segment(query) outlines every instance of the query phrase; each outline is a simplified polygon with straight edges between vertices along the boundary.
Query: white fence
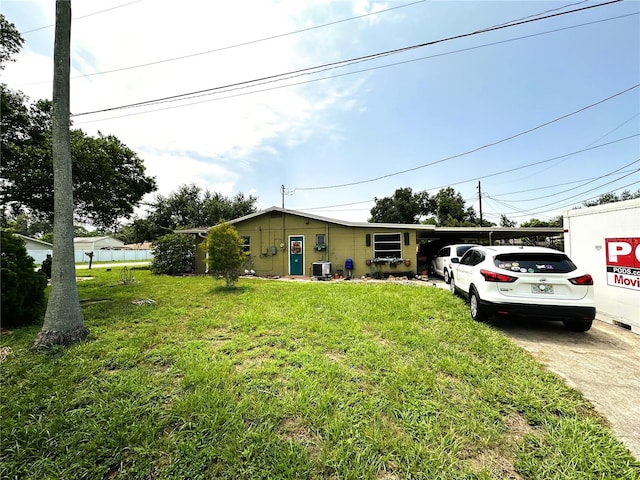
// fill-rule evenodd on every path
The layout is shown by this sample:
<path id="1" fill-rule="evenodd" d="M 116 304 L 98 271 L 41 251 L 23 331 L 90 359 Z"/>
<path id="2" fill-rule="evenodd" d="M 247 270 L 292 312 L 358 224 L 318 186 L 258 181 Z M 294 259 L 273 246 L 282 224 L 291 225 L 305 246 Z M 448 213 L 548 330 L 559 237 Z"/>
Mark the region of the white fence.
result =
<path id="1" fill-rule="evenodd" d="M 93 262 L 114 262 L 151 260 L 153 257 L 151 250 L 95 250 L 93 253 Z M 52 250 L 27 250 L 28 254 L 33 258 L 36 264 L 41 264 L 48 254 L 52 254 Z M 89 262 L 89 256 L 85 254 L 90 251 L 79 250 L 75 250 L 75 263 Z"/>

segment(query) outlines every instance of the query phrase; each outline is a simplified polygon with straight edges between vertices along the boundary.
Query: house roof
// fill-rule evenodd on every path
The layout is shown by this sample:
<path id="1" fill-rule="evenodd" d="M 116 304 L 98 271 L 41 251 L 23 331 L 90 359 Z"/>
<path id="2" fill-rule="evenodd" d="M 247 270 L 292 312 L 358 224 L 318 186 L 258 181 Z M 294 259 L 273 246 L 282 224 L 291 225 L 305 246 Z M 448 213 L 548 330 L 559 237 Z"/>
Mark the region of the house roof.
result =
<path id="1" fill-rule="evenodd" d="M 501 240 L 535 236 L 552 236 L 561 235 L 564 231 L 562 227 L 438 227 L 433 225 L 419 224 L 379 223 L 361 222 L 354 222 L 330 218 L 293 210 L 273 206 L 263 210 L 229 221 L 230 224 L 235 224 L 273 212 L 283 213 L 343 226 L 375 229 L 386 228 L 391 229 L 412 230 L 416 231 L 416 235 L 419 240 L 425 240 L 438 238 L 445 240 L 456 240 L 460 238 L 477 239 Z M 206 234 L 211 227 L 201 227 L 176 231 L 175 233 Z"/>
<path id="2" fill-rule="evenodd" d="M 358 222 L 354 222 L 343 220 L 330 218 L 293 210 L 273 206 L 229 221 L 228 224 L 234 224 L 274 212 L 287 214 L 300 217 L 343 226 L 369 228 L 379 228 L 402 229 L 406 230 L 409 227 L 415 230 L 425 230 L 432 231 L 435 227 L 434 225 L 416 224 L 382 223 Z M 178 233 L 191 233 L 195 234 L 208 232 L 211 227 L 199 227 L 190 229 L 175 231 Z"/>
<path id="3" fill-rule="evenodd" d="M 26 241 L 26 240 L 40 244 L 43 246 L 48 247 L 46 248 L 50 249 L 54 246 L 52 244 L 41 240 L 26 236 L 19 234 L 15 234 L 16 236 L 21 238 Z"/>
<path id="4" fill-rule="evenodd" d="M 151 242 L 140 242 L 142 243 L 126 244 L 124 246 L 125 249 L 134 250 L 140 250 L 151 249 Z"/>
<path id="5" fill-rule="evenodd" d="M 102 240 L 108 239 L 113 240 L 117 242 L 121 242 L 122 241 L 116 239 L 116 238 L 109 236 L 101 236 L 99 237 L 76 237 L 73 239 L 74 243 L 93 243 L 98 242 Z"/>

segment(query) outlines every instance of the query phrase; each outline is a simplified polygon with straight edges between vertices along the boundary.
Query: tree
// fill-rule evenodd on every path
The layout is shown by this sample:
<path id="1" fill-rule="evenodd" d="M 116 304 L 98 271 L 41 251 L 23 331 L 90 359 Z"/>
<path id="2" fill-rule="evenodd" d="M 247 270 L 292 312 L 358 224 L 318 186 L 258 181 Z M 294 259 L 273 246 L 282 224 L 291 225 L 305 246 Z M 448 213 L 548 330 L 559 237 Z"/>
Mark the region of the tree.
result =
<path id="1" fill-rule="evenodd" d="M 35 271 L 34 261 L 27 253 L 24 243 L 20 238 L 3 229 L 0 233 L 1 276 L 0 280 L 1 294 L 1 312 L 3 325 L 18 326 L 42 320 L 46 305 L 45 294 L 47 283 L 46 276 Z"/>
<path id="2" fill-rule="evenodd" d="M 5 63 L 9 61 L 15 61 L 12 57 L 20 51 L 24 41 L 18 30 L 16 29 L 15 25 L 7 21 L 4 15 L 0 14 L 0 70 L 5 68 Z"/>
<path id="3" fill-rule="evenodd" d="M 154 242 L 152 247 L 153 253 L 153 259 L 150 266 L 150 270 L 155 274 L 178 275 L 183 275 L 194 271 L 195 255 L 192 235 L 171 233 L 161 237 Z"/>
<path id="4" fill-rule="evenodd" d="M 505 214 L 501 214 L 500 219 L 500 227 L 506 227 L 511 228 L 516 227 L 517 223 L 516 221 L 513 221 L 508 218 Z"/>
<path id="5" fill-rule="evenodd" d="M 223 219 L 236 218 L 256 212 L 256 197 L 240 193 L 232 197 L 226 197 L 218 193 L 213 193 L 194 184 L 185 184 L 166 197 L 158 194 L 150 204 L 150 210 L 146 218 L 135 219 L 129 227 L 129 242 L 138 243 L 145 241 L 152 241 L 161 236 L 178 228 L 191 228 L 212 226 L 217 224 Z"/>
<path id="6" fill-rule="evenodd" d="M 35 348 L 48 347 L 54 345 L 68 345 L 85 339 L 90 332 L 85 326 L 76 283 L 73 240 L 73 188 L 69 122 L 71 7 L 70 0 L 56 0 L 56 10 L 54 54 L 53 105 L 53 174 L 54 196 L 54 236 L 51 286 L 43 326 L 34 343 Z"/>
<path id="7" fill-rule="evenodd" d="M 408 187 L 397 189 L 392 197 L 387 197 L 379 199 L 375 198 L 376 205 L 370 210 L 371 216 L 368 222 L 379 223 L 389 223 L 418 224 L 422 218 L 431 214 L 433 210 L 433 202 L 428 193 L 424 191 L 413 193 L 412 189 Z"/>
<path id="8" fill-rule="evenodd" d="M 447 187 L 440 190 L 435 197 L 435 213 L 437 220 L 439 226 L 474 226 L 477 224 L 476 215 L 473 207 L 466 207 L 464 200 L 460 193 L 456 192 L 452 187 Z"/>
<path id="9" fill-rule="evenodd" d="M 7 208 L 3 208 L 0 214 L 0 226 L 4 228 L 9 228 L 14 232 L 23 235 L 36 238 L 42 238 L 46 235 L 52 233 L 53 226 L 51 222 L 44 220 L 32 215 L 28 212 L 22 211 L 16 214 L 9 212 Z"/>
<path id="10" fill-rule="evenodd" d="M 598 198 L 591 201 L 587 201 L 583 202 L 584 207 L 588 207 L 600 205 L 638 198 L 640 198 L 640 189 L 633 193 L 628 190 L 624 190 L 619 196 L 615 193 L 607 193 L 602 195 Z"/>
<path id="11" fill-rule="evenodd" d="M 533 218 L 525 222 L 521 223 L 521 227 L 563 227 L 563 215 L 558 215 L 560 216 L 555 217 L 548 221 L 540 220 L 536 218 Z"/>
<path id="12" fill-rule="evenodd" d="M 242 266 L 246 258 L 245 254 L 241 251 L 241 240 L 235 228 L 228 223 L 221 223 L 210 229 L 206 241 L 206 247 L 208 255 L 207 259 L 209 272 L 216 275 L 225 277 L 227 289 L 234 286 L 241 272 Z"/>
<path id="13" fill-rule="evenodd" d="M 0 170 L 2 189 L 0 196 L 1 203 L 11 205 L 14 211 L 25 209 L 42 220 L 51 221 L 53 212 L 53 196 L 52 179 L 53 175 L 52 144 L 52 102 L 42 100 L 29 105 L 25 96 L 1 86 L 3 116 L 0 120 L 2 144 L 2 164 Z M 153 192 L 156 188 L 155 178 L 145 176 L 145 168 L 142 160 L 115 136 L 100 134 L 94 138 L 79 129 L 70 131 L 70 138 L 75 204 L 74 215 L 78 222 L 89 222 L 101 228 L 112 228 L 119 218 L 128 217 L 146 194 Z"/>

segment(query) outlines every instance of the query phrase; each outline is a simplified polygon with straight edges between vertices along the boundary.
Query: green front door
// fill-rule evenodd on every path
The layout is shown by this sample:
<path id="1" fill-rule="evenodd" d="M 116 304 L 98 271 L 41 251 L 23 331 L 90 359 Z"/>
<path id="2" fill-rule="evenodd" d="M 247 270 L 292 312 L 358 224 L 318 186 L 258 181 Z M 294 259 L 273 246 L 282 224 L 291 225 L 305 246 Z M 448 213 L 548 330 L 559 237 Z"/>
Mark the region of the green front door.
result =
<path id="1" fill-rule="evenodd" d="M 289 275 L 303 275 L 304 271 L 304 264 L 303 260 L 304 250 L 304 236 L 289 236 Z"/>

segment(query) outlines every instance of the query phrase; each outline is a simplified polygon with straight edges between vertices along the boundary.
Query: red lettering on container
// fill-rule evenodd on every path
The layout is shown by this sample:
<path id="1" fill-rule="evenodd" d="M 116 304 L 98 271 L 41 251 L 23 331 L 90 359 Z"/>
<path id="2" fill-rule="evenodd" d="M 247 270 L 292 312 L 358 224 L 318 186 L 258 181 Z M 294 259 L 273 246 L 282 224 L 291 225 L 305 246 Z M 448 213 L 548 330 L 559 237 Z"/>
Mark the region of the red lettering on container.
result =
<path id="1" fill-rule="evenodd" d="M 606 262 L 607 266 L 634 268 L 640 268 L 640 238 L 634 237 L 636 238 L 609 238 L 605 239 L 606 245 Z"/>
<path id="2" fill-rule="evenodd" d="M 621 275 L 614 275 L 614 283 L 633 287 L 640 288 L 640 279 L 636 278 L 628 278 Z"/>

